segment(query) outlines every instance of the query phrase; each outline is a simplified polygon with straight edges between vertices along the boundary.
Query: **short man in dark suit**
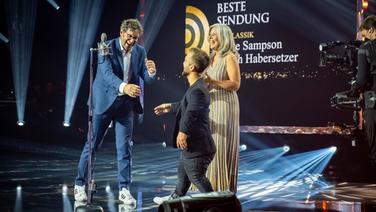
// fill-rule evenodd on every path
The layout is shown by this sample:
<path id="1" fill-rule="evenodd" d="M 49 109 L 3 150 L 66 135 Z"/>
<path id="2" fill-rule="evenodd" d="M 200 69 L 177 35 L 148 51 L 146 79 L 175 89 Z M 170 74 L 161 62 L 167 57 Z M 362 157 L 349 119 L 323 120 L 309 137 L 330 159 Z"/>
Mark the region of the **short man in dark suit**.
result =
<path id="1" fill-rule="evenodd" d="M 92 140 L 93 150 L 93 159 L 100 144 L 111 121 L 114 123 L 117 154 L 119 196 L 119 200 L 126 204 L 135 204 L 136 201 L 130 192 L 132 156 L 131 149 L 134 115 L 142 113 L 143 109 L 140 100 L 141 90 L 139 84 L 140 77 L 147 83 L 154 80 L 156 75 L 156 69 L 154 61 L 146 59 L 146 50 L 141 45 L 137 44 L 138 38 L 142 35 L 143 29 L 139 21 L 135 19 L 127 19 L 122 22 L 120 28 L 120 37 L 110 40 L 107 44 L 112 52 L 112 54 L 103 56 L 99 54 L 98 61 L 99 61 L 96 76 L 93 85 L 92 103 L 93 107 L 93 136 Z M 85 188 L 88 169 L 88 160 L 90 152 L 89 148 L 90 140 L 88 140 L 83 148 L 78 166 L 77 176 L 75 180 L 75 186 L 74 193 L 76 201 L 81 202 L 88 200 L 85 192 Z"/>
<path id="2" fill-rule="evenodd" d="M 185 57 L 183 75 L 187 77 L 190 86 L 186 92 L 183 98 L 180 102 L 172 103 L 164 103 L 154 108 L 155 115 L 161 115 L 170 112 L 176 112 L 176 121 L 174 130 L 173 141 L 173 146 L 182 150 L 180 160 L 178 166 L 178 180 L 175 191 L 170 198 L 185 196 L 192 182 L 198 188 L 200 192 L 209 192 L 213 191 L 212 187 L 206 176 L 207 169 L 213 158 L 216 151 L 215 145 L 213 141 L 209 127 L 209 108 L 210 100 L 206 84 L 200 75 L 209 65 L 209 56 L 203 51 L 196 48 L 192 48 Z M 154 199 L 155 202 L 161 204 L 158 200 Z"/>

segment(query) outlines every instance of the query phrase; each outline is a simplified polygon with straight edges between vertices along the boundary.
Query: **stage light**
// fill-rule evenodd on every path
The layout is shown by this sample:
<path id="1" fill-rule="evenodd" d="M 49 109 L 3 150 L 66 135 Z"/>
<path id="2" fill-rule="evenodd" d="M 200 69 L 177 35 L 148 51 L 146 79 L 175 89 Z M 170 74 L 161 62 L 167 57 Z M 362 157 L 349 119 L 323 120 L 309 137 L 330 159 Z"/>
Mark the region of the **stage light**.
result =
<path id="1" fill-rule="evenodd" d="M 368 5 L 368 0 L 362 0 L 362 7 L 364 10 L 368 9 L 369 3 Z"/>
<path id="2" fill-rule="evenodd" d="M 67 185 L 64 184 L 62 187 L 62 195 L 67 195 L 68 193 L 68 189 Z"/>
<path id="3" fill-rule="evenodd" d="M 64 122 L 69 123 L 70 121 L 79 90 L 89 57 L 89 51 L 93 43 L 101 15 L 104 1 L 102 0 L 78 0 L 76 1 L 72 1 L 70 5 L 69 32 L 68 54 L 67 69 L 66 94 L 65 101 Z"/>
<path id="4" fill-rule="evenodd" d="M 69 212 L 67 211 L 71 212 L 72 210 L 72 205 L 69 199 L 68 192 L 68 188 L 66 184 L 63 184 L 62 189 L 62 195 L 63 207 L 63 211 L 65 212 Z"/>
<path id="5" fill-rule="evenodd" d="M 259 172 L 248 172 L 240 171 L 239 174 L 240 183 L 238 187 L 238 197 L 244 197 L 256 199 L 266 199 L 270 196 L 274 196 L 278 193 L 282 194 L 284 190 L 291 188 L 295 188 L 299 190 L 306 190 L 311 191 L 314 187 L 314 191 L 310 194 L 311 197 L 329 186 L 327 182 L 320 178 L 321 174 L 334 154 L 329 151 L 330 148 L 326 148 L 282 157 L 276 157 L 279 149 L 281 156 L 285 153 L 282 146 L 278 149 L 274 149 L 262 150 L 247 156 L 248 161 L 244 161 L 242 155 L 240 155 L 242 163 L 240 165 L 240 170 L 263 170 Z M 299 198 L 303 199 L 307 198 L 307 195 L 303 195 Z M 275 154 L 273 161 L 272 159 L 274 154 Z"/>
<path id="6" fill-rule="evenodd" d="M 30 0 L 26 1 L 22 0 L 5 1 L 5 9 L 7 20 L 9 43 L 13 81 L 16 103 L 18 120 L 24 121 L 24 119 L 27 91 L 31 60 L 32 49 L 34 29 L 36 17 L 37 0 Z"/>
<path id="7" fill-rule="evenodd" d="M 331 147 L 330 147 L 329 151 L 333 153 L 335 153 L 337 149 L 337 147 L 333 146 Z"/>
<path id="8" fill-rule="evenodd" d="M 243 144 L 241 145 L 240 145 L 239 149 L 240 151 L 244 151 L 247 150 L 247 145 Z"/>
<path id="9" fill-rule="evenodd" d="M 21 127 L 25 125 L 25 121 L 21 120 L 19 120 L 18 122 L 17 120 L 17 125 Z"/>
<path id="10" fill-rule="evenodd" d="M 305 202 L 305 203 L 309 203 L 309 200 L 311 196 L 311 192 L 310 191 L 307 195 Z"/>
<path id="11" fill-rule="evenodd" d="M 279 147 L 277 148 L 271 148 L 259 150 L 244 152 L 240 155 L 240 162 L 242 162 L 238 165 L 242 168 L 240 169 L 256 171 L 257 170 L 262 170 L 267 167 L 284 154 L 283 147 Z"/>
<path id="12" fill-rule="evenodd" d="M 117 211 L 115 207 L 116 202 L 115 201 L 115 197 L 112 191 L 111 190 L 110 185 L 107 185 L 105 189 L 105 190 L 107 194 L 107 205 L 108 211 L 112 212 L 116 212 Z"/>
<path id="13" fill-rule="evenodd" d="M 64 120 L 63 125 L 65 127 L 70 127 L 70 123 L 69 122 L 65 122 Z"/>
<path id="14" fill-rule="evenodd" d="M 22 204 L 22 189 L 20 185 L 19 184 L 16 188 L 16 198 L 14 210 L 16 212 L 21 212 L 23 211 Z"/>
<path id="15" fill-rule="evenodd" d="M 162 147 L 165 148 L 166 148 L 166 142 L 162 142 Z"/>
<path id="16" fill-rule="evenodd" d="M 107 193 L 111 192 L 111 189 L 109 185 L 107 185 L 105 189 L 105 190 Z"/>
<path id="17" fill-rule="evenodd" d="M 140 1 L 138 7 L 137 15 L 143 27 L 144 31 L 143 35 L 141 40 L 140 38 L 140 44 L 144 46 L 147 52 L 153 44 L 154 40 L 158 34 L 162 24 L 163 24 L 166 17 L 171 7 L 174 2 L 173 0 L 161 0 L 157 1 Z M 141 89 L 141 94 L 139 98 L 141 105 L 144 106 L 144 81 L 140 77 L 139 81 L 139 85 Z M 142 124 L 144 117 L 143 119 L 143 114 L 138 114 L 138 123 Z"/>
<path id="18" fill-rule="evenodd" d="M 59 10 L 60 7 L 59 6 L 54 0 L 47 0 L 47 2 L 51 4 L 56 10 Z"/>
<path id="19" fill-rule="evenodd" d="M 290 149 L 290 147 L 286 145 L 284 147 L 283 145 L 283 150 L 284 152 L 288 152 Z"/>
<path id="20" fill-rule="evenodd" d="M 0 38 L 4 43 L 8 43 L 9 41 L 9 39 L 5 37 L 1 32 L 0 34 Z"/>
<path id="21" fill-rule="evenodd" d="M 144 46 L 147 52 L 149 50 L 153 43 L 168 13 L 174 2 L 173 0 L 161 0 L 157 1 L 140 1 L 137 14 L 139 18 L 142 11 L 143 12 L 142 19 L 142 23 L 144 30 Z"/>

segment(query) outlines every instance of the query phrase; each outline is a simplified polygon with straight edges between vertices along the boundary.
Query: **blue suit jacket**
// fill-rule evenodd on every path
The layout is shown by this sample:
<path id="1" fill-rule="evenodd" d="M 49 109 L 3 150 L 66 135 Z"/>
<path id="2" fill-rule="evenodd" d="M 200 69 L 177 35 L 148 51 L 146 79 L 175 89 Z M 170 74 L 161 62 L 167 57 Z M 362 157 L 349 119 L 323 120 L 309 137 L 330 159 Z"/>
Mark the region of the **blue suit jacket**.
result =
<path id="1" fill-rule="evenodd" d="M 93 85 L 92 105 L 94 113 L 99 114 L 105 113 L 110 107 L 118 96 L 119 92 L 119 87 L 123 80 L 123 58 L 120 46 L 119 38 L 108 41 L 108 42 L 112 55 L 103 56 L 99 55 L 98 58 L 98 64 L 96 76 Z M 147 83 L 154 79 L 156 76 L 150 77 L 145 64 L 146 52 L 142 46 L 135 44 L 132 49 L 130 69 L 130 79 L 129 84 L 135 84 L 139 85 L 139 78 L 142 78 Z M 139 114 L 143 112 L 139 97 L 135 98 L 130 97 L 127 95 L 120 96 L 124 101 L 128 101 L 130 109 Z"/>

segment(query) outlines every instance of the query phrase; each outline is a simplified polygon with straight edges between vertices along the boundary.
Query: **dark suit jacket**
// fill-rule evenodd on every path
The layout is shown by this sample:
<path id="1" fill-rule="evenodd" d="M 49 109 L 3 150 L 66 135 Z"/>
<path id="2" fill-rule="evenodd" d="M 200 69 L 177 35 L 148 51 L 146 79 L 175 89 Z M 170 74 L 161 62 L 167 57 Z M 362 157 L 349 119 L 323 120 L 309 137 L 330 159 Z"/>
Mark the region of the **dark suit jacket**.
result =
<path id="1" fill-rule="evenodd" d="M 202 79 L 198 79 L 194 84 L 189 87 L 181 101 L 172 104 L 172 112 L 176 112 L 176 121 L 174 129 L 173 140 L 173 146 L 177 147 L 176 143 L 176 139 L 179 131 L 183 132 L 188 135 L 187 142 L 187 149 L 183 150 L 183 155 L 187 158 L 198 157 L 204 155 L 215 153 L 216 151 L 215 145 L 212 138 L 211 133 L 209 126 L 209 109 L 210 99 L 206 84 Z"/>
<path id="2" fill-rule="evenodd" d="M 120 46 L 119 37 L 108 42 L 109 45 L 113 54 L 105 56 L 98 56 L 98 64 L 96 76 L 93 85 L 93 111 L 97 114 L 102 114 L 108 110 L 118 96 L 119 92 L 119 87 L 123 80 L 123 58 Z M 149 75 L 145 64 L 146 52 L 142 46 L 136 44 L 132 47 L 130 70 L 130 84 L 135 84 L 139 85 L 139 78 L 142 78 L 146 83 L 155 78 L 155 74 L 152 78 Z M 127 105 L 137 113 L 142 113 L 143 111 L 139 97 L 135 98 L 132 98 L 127 95 L 120 97 L 130 103 Z"/>

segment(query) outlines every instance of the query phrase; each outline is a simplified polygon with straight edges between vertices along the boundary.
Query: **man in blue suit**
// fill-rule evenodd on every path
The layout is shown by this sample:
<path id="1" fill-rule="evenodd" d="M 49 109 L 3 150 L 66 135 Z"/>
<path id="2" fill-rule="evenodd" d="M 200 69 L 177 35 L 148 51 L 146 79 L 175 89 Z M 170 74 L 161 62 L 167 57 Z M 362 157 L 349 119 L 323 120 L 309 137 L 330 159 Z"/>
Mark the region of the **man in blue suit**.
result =
<path id="1" fill-rule="evenodd" d="M 181 156 L 178 166 L 178 180 L 175 191 L 170 198 L 177 198 L 185 195 L 192 183 L 202 192 L 209 192 L 213 191 L 211 184 L 205 175 L 208 167 L 212 160 L 216 151 L 216 148 L 212 138 L 209 126 L 209 109 L 210 99 L 207 87 L 204 81 L 200 76 L 209 64 L 209 56 L 203 51 L 196 48 L 192 48 L 185 57 L 183 75 L 187 77 L 190 86 L 186 92 L 183 98 L 180 102 L 162 104 L 154 108 L 155 115 L 161 115 L 165 113 L 172 112 L 176 112 L 176 120 L 173 138 L 173 146 L 182 150 Z M 154 198 L 154 202 L 161 204 L 164 198 Z"/>
<path id="2" fill-rule="evenodd" d="M 99 55 L 97 73 L 93 85 L 92 101 L 93 109 L 93 153 L 92 157 L 93 159 L 109 125 L 113 120 L 116 137 L 117 158 L 118 172 L 119 194 L 119 200 L 126 204 L 135 204 L 136 201 L 130 193 L 129 189 L 131 181 L 131 147 L 134 115 L 142 113 L 143 109 L 139 98 L 141 91 L 139 84 L 140 77 L 147 83 L 155 79 L 156 69 L 154 62 L 146 58 L 146 50 L 136 42 L 142 33 L 143 29 L 139 21 L 135 19 L 127 19 L 122 22 L 120 28 L 120 37 L 109 41 L 108 45 L 112 54 L 106 55 Z M 88 200 L 85 190 L 88 169 L 89 145 L 90 140 L 86 142 L 82 152 L 78 166 L 78 172 L 75 181 L 75 200 L 80 202 Z"/>

